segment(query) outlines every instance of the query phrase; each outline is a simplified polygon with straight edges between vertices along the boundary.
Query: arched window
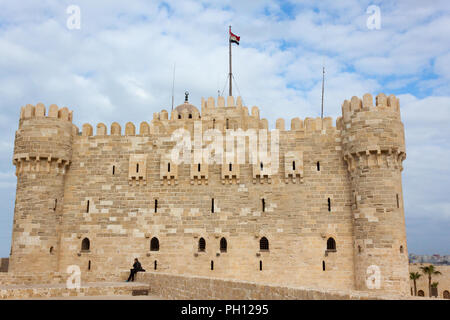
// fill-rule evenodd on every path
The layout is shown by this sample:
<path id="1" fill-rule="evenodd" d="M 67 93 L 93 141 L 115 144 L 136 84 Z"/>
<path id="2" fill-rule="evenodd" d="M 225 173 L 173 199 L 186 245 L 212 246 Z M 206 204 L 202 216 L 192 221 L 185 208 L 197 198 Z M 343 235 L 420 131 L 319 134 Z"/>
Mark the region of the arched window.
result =
<path id="1" fill-rule="evenodd" d="M 330 251 L 336 251 L 336 244 L 335 240 L 331 237 L 329 239 L 328 237 L 327 244 L 327 250 Z"/>
<path id="2" fill-rule="evenodd" d="M 418 296 L 424 297 L 424 291 L 423 290 L 419 290 L 418 292 Z"/>
<path id="3" fill-rule="evenodd" d="M 90 249 L 90 240 L 88 238 L 84 238 L 82 241 L 81 248 L 82 251 L 89 251 Z"/>
<path id="4" fill-rule="evenodd" d="M 269 249 L 269 242 L 267 238 L 266 237 L 262 237 L 260 240 L 260 251 L 268 251 Z"/>
<path id="5" fill-rule="evenodd" d="M 150 247 L 150 251 L 159 251 L 159 242 L 158 238 L 154 237 L 151 240 Z"/>
<path id="6" fill-rule="evenodd" d="M 403 253 L 404 251 L 403 246 L 400 246 L 400 253 Z"/>
<path id="7" fill-rule="evenodd" d="M 225 238 L 221 238 L 220 243 L 220 251 L 223 252 L 227 252 L 227 240 Z"/>
<path id="8" fill-rule="evenodd" d="M 179 119 L 181 119 L 181 115 L 179 113 L 178 118 Z"/>
<path id="9" fill-rule="evenodd" d="M 450 299 L 450 294 L 448 290 L 445 290 L 443 293 L 443 298 L 446 299 Z"/>
<path id="10" fill-rule="evenodd" d="M 198 251 L 200 252 L 204 252 L 206 248 L 206 242 L 204 238 L 200 238 L 198 244 Z"/>
<path id="11" fill-rule="evenodd" d="M 191 119 L 192 119 L 192 114 L 189 114 L 188 118 Z"/>

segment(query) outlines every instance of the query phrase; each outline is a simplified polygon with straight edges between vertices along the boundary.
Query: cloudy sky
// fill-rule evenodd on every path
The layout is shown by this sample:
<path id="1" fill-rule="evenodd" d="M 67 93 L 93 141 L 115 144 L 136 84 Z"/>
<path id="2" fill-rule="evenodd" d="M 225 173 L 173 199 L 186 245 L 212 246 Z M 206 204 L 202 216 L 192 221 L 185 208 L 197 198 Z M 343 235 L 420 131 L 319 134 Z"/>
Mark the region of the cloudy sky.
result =
<path id="1" fill-rule="evenodd" d="M 374 95 L 382 92 L 399 96 L 406 133 L 407 158 L 404 162 L 403 178 L 405 209 L 409 252 L 420 254 L 450 254 L 450 83 L 450 2 L 446 0 L 363 1 L 343 0 L 318 1 L 232 0 L 198 1 L 76 0 L 64 1 L 0 0 L 0 204 L 0 257 L 9 256 L 16 182 L 12 162 L 14 135 L 18 125 L 20 106 L 42 102 L 47 106 L 54 103 L 74 110 L 74 123 L 79 127 L 87 121 L 94 126 L 100 121 L 110 125 L 114 120 L 120 123 L 150 121 L 154 112 L 170 108 L 173 67 L 176 63 L 175 104 L 183 102 L 185 89 L 190 92 L 190 101 L 198 106 L 202 97 L 214 96 L 225 88 L 228 64 L 228 25 L 232 25 L 235 33 L 241 36 L 241 45 L 233 47 L 233 69 L 239 91 L 246 105 L 260 107 L 262 117 L 268 118 L 271 128 L 279 116 L 289 120 L 294 117 L 315 117 L 320 115 L 322 64 L 326 66 L 325 115 L 339 117 L 342 101 L 368 92 Z M 68 29 L 67 21 L 72 15 L 66 11 L 71 4 L 80 7 L 80 29 Z M 380 10 L 380 28 L 373 28 L 372 11 L 367 8 L 375 4 Z"/>

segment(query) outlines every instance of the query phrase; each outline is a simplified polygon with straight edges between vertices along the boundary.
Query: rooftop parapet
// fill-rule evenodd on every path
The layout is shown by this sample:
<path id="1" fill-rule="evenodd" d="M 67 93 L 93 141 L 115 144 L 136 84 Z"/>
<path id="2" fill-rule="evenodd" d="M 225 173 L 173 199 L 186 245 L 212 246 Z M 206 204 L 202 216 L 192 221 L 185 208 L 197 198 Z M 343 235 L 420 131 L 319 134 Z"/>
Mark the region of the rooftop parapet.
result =
<path id="1" fill-rule="evenodd" d="M 20 120 L 24 120 L 34 118 L 52 118 L 59 119 L 72 122 L 73 112 L 69 111 L 67 107 L 59 108 L 54 104 L 50 105 L 48 114 L 46 116 L 46 109 L 43 103 L 39 103 L 35 106 L 28 103 L 25 107 L 21 107 Z"/>
<path id="2" fill-rule="evenodd" d="M 400 116 L 399 99 L 392 94 L 388 97 L 383 93 L 377 94 L 375 101 L 375 107 L 373 103 L 373 98 L 371 94 L 367 93 L 361 99 L 355 96 L 352 97 L 350 101 L 346 100 L 343 102 L 342 107 L 343 120 L 345 122 L 349 121 L 352 115 L 358 112 L 363 111 L 390 111 L 396 113 Z"/>

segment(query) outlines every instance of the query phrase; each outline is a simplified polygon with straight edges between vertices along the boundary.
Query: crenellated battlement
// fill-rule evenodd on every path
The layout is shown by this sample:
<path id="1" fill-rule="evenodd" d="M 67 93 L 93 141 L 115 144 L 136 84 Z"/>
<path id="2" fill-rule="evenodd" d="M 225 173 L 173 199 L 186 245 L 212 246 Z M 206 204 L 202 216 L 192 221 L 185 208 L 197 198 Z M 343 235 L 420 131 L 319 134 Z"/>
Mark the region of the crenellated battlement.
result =
<path id="1" fill-rule="evenodd" d="M 54 104 L 50 105 L 49 110 L 47 115 L 46 113 L 46 109 L 44 104 L 39 103 L 35 106 L 28 103 L 25 107 L 21 107 L 20 120 L 23 120 L 35 118 L 50 118 L 59 119 L 72 122 L 73 115 L 73 111 L 69 111 L 67 107 L 60 108 Z"/>
<path id="2" fill-rule="evenodd" d="M 355 96 L 352 97 L 350 101 L 349 100 L 345 100 L 342 105 L 342 111 L 343 119 L 345 122 L 349 121 L 353 114 L 363 111 L 389 111 L 395 113 L 400 117 L 399 99 L 392 94 L 387 96 L 383 93 L 378 94 L 375 99 L 375 105 L 372 95 L 368 93 L 365 93 L 362 99 Z"/>

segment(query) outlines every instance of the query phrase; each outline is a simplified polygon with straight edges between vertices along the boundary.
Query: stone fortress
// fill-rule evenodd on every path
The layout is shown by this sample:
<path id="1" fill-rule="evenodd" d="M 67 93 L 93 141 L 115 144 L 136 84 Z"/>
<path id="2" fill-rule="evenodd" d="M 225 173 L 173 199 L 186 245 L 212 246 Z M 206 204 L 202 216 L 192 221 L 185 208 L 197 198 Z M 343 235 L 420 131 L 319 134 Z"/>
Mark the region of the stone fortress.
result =
<path id="1" fill-rule="evenodd" d="M 155 114 L 151 123 L 141 122 L 138 131 L 133 123 L 127 123 L 124 130 L 115 121 L 108 130 L 105 124 L 97 124 L 95 134 L 91 124 L 84 124 L 81 131 L 72 123 L 73 112 L 52 104 L 47 111 L 43 104 L 22 106 L 15 141 L 13 162 L 16 167 L 17 187 L 9 272 L 45 273 L 50 271 L 64 273 L 69 265 L 78 265 L 84 275 L 127 271 L 137 256 L 147 271 L 277 284 L 348 290 L 374 291 L 410 295 L 410 287 L 401 176 L 405 152 L 404 129 L 401 121 L 398 97 L 379 94 L 374 101 L 369 93 L 362 98 L 354 97 L 342 104 L 342 115 L 333 127 L 332 118 L 293 118 L 288 130 L 283 119 L 276 120 L 279 138 L 279 169 L 271 170 L 271 163 L 259 158 L 254 164 L 235 161 L 219 163 L 173 163 L 167 156 L 177 143 L 171 138 L 176 129 L 183 128 L 195 135 L 195 123 L 201 122 L 202 130 L 215 129 L 224 134 L 231 130 L 266 130 L 270 141 L 274 131 L 268 130 L 268 120 L 260 118 L 258 107 L 246 108 L 239 97 L 224 97 L 201 99 L 201 112 L 187 101 L 169 113 L 164 110 Z"/>

